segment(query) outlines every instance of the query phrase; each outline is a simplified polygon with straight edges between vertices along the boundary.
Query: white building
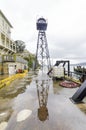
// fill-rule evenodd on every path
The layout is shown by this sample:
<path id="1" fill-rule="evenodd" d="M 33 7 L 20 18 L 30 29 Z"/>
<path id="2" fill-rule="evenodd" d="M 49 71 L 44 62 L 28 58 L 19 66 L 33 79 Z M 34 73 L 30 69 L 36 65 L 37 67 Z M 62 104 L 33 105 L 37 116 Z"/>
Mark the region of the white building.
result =
<path id="1" fill-rule="evenodd" d="M 11 38 L 11 30 L 12 26 L 11 24 L 2 12 L 0 9 L 0 74 L 8 74 L 13 73 L 11 74 L 15 73 L 13 72 L 16 68 L 16 71 L 21 70 L 27 69 L 28 68 L 27 64 L 28 64 L 26 60 L 23 59 L 23 57 L 20 57 L 16 55 L 16 44 Z"/>
<path id="2" fill-rule="evenodd" d="M 12 26 L 8 20 L 2 12 L 0 9 L 0 53 L 1 55 L 6 54 L 12 54 L 16 53 L 16 46 L 15 42 L 11 39 L 11 30 Z"/>

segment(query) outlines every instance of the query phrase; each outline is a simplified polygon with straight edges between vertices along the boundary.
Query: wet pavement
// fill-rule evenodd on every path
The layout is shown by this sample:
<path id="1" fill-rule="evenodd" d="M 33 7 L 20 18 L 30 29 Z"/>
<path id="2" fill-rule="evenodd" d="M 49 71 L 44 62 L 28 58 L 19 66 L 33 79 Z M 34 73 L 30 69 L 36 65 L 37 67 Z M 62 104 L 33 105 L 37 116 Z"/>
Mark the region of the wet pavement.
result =
<path id="1" fill-rule="evenodd" d="M 73 104 L 70 100 L 69 98 L 73 96 L 73 95 L 77 90 L 79 88 L 71 88 L 73 89 L 68 88 L 64 88 L 59 86 L 59 81 L 55 81 L 53 82 L 51 78 L 49 78 L 46 74 L 40 75 L 42 74 L 36 75 L 35 75 L 31 72 L 29 72 L 29 73 L 26 77 L 22 79 L 18 79 L 12 82 L 10 86 L 9 87 L 5 87 L 1 89 L 0 90 L 0 130 L 86 130 L 86 99 L 83 100 L 83 103 L 79 104 Z"/>

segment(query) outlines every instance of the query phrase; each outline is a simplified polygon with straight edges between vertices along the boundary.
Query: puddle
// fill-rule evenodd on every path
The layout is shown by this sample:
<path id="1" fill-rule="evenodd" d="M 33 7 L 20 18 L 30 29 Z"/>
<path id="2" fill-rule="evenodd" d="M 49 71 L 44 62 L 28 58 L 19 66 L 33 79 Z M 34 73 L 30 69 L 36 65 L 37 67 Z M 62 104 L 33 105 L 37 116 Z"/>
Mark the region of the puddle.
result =
<path id="1" fill-rule="evenodd" d="M 2 122 L 0 125 L 1 129 L 2 127 L 4 128 L 0 130 L 4 130 L 5 127 L 6 129 L 7 130 L 29 130 L 27 129 L 34 130 L 80 130 L 85 130 L 86 128 L 86 105 L 82 104 L 78 105 L 72 103 L 69 98 L 76 92 L 77 88 L 70 89 L 61 87 L 59 86 L 59 82 L 55 81 L 54 83 L 51 78 L 50 78 L 46 75 L 31 76 L 32 78 L 30 79 L 30 74 L 28 78 L 28 76 L 22 80 L 20 80 L 20 85 L 13 85 L 14 89 L 13 91 L 11 88 L 1 91 L 0 89 L 0 93 L 3 95 L 0 98 L 0 104 L 2 104 L 0 108 L 0 117 L 2 117 L 6 116 L 6 110 L 10 110 L 9 109 L 13 111 L 9 113 L 11 114 L 8 121 L 8 125 L 6 120 L 2 121 Z"/>

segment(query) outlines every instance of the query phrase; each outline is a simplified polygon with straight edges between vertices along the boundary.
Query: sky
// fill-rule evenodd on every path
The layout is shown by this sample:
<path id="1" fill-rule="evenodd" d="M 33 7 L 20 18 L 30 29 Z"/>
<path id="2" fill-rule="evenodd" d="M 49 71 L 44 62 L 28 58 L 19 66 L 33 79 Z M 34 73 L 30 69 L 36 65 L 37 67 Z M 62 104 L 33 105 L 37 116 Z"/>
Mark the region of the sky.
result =
<path id="1" fill-rule="evenodd" d="M 33 53 L 35 53 L 36 52 L 37 44 L 38 31 L 36 29 L 36 22 L 39 17 L 44 17 L 48 22 L 48 26 L 46 31 L 46 35 L 48 44 L 49 53 L 52 60 L 53 62 L 53 59 L 60 60 L 70 60 L 72 64 L 73 63 L 86 62 L 86 0 L 0 0 L 0 8 L 4 14 L 10 22 L 11 23 L 13 27 L 11 31 L 12 32 L 11 37 L 14 41 L 16 40 L 20 40 L 24 41 L 26 45 L 26 49 Z"/>

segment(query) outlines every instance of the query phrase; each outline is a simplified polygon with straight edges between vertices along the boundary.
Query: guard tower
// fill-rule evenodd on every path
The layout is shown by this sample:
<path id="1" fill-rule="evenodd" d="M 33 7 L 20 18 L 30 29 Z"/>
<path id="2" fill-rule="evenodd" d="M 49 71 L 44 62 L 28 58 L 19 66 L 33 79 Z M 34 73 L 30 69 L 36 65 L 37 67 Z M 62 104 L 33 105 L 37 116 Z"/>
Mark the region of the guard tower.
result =
<path id="1" fill-rule="evenodd" d="M 34 71 L 37 67 L 38 62 L 39 63 L 41 67 L 42 71 L 46 66 L 48 69 L 48 71 L 51 67 L 50 58 L 48 47 L 46 35 L 45 31 L 47 30 L 47 21 L 43 18 L 39 18 L 36 23 L 36 25 L 38 32 L 37 48 L 36 53 L 36 57 Z"/>

